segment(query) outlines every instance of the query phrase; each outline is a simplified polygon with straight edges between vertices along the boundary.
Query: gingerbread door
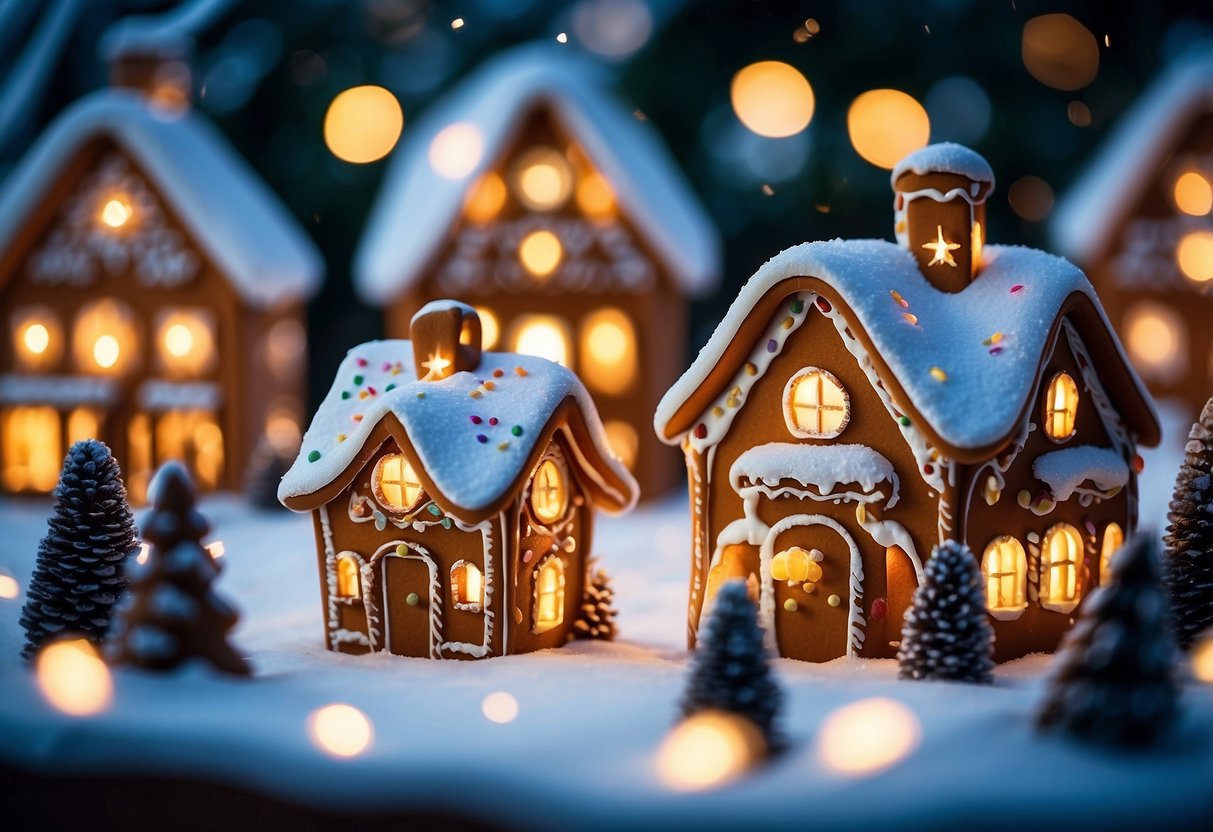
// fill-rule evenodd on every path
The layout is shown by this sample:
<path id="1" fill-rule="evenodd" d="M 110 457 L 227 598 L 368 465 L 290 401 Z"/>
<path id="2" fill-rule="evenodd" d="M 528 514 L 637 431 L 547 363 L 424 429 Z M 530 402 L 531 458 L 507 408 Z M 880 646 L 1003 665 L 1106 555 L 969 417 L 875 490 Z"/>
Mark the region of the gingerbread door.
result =
<path id="1" fill-rule="evenodd" d="M 441 600 L 434 597 L 435 567 L 426 554 L 410 552 L 404 555 L 393 553 L 382 557 L 380 581 L 383 591 L 383 624 L 387 650 L 392 653 L 405 656 L 437 658 L 436 647 L 440 637 L 436 631 L 438 619 L 436 605 Z"/>

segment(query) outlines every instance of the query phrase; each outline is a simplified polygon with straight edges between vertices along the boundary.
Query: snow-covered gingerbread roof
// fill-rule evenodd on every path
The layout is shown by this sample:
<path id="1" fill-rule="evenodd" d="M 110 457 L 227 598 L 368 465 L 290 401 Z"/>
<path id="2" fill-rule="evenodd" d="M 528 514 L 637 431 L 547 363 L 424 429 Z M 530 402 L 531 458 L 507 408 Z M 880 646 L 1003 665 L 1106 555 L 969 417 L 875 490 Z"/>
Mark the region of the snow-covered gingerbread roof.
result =
<path id="1" fill-rule="evenodd" d="M 74 103 L 52 123 L 13 170 L 0 196 L 0 250 L 8 249 L 71 161 L 87 145 L 101 137 L 111 140 L 141 167 L 205 253 L 245 300 L 259 308 L 311 297 L 320 286 L 324 263 L 316 247 L 260 178 L 205 118 L 188 111 L 160 109 L 135 92 L 106 88 Z"/>
<path id="2" fill-rule="evenodd" d="M 654 422 L 659 437 L 674 445 L 694 426 L 713 399 L 730 382 L 741 361 L 726 361 L 725 354 L 753 315 L 763 327 L 783 300 L 802 291 L 817 291 L 856 320 L 855 335 L 869 341 L 869 358 L 898 405 L 912 415 L 935 445 L 959 458 L 973 458 L 998 450 L 1015 433 L 1038 386 L 1043 355 L 1063 315 L 1071 318 L 1101 367 L 1101 378 L 1131 429 L 1144 444 L 1157 444 L 1159 431 L 1152 405 L 1141 382 L 1129 365 L 1090 284 L 1080 270 L 1062 258 L 1029 248 L 991 245 L 984 248 L 982 272 L 962 292 L 948 293 L 936 288 L 921 273 L 911 252 L 883 240 L 835 240 L 802 244 L 786 250 L 765 263 L 747 283 L 693 364 L 659 403 Z"/>
<path id="3" fill-rule="evenodd" d="M 462 210 L 469 187 L 497 163 L 535 105 L 547 105 L 610 183 L 619 204 L 663 260 L 670 273 L 689 294 L 702 295 L 714 289 L 719 276 L 721 253 L 718 233 L 651 125 L 641 121 L 608 91 L 604 68 L 554 45 L 531 44 L 492 58 L 405 129 L 355 257 L 354 276 L 357 292 L 370 303 L 386 303 L 417 282 Z M 431 144 L 441 131 L 457 123 L 474 129 L 480 147 L 466 150 L 478 160 L 463 176 L 451 179 L 438 173 L 428 160 Z"/>
<path id="4" fill-rule="evenodd" d="M 406 340 L 383 340 L 363 344 L 349 351 L 303 439 L 300 454 L 281 482 L 278 496 L 287 506 L 302 510 L 312 508 L 318 493 L 346 483 L 377 448 L 367 446 L 378 426 L 390 415 L 399 423 L 420 465 L 418 473 L 433 486 L 432 496 L 452 514 L 471 521 L 496 511 L 538 461 L 563 407 L 568 417 L 564 433 L 573 452 L 570 462 L 584 474 L 581 479 L 598 507 L 617 513 L 633 506 L 639 489 L 624 465 L 613 455 L 591 397 L 573 371 L 540 357 L 502 353 L 483 353 L 476 372 L 459 372 L 439 381 L 419 381 L 415 376 L 411 343 Z"/>

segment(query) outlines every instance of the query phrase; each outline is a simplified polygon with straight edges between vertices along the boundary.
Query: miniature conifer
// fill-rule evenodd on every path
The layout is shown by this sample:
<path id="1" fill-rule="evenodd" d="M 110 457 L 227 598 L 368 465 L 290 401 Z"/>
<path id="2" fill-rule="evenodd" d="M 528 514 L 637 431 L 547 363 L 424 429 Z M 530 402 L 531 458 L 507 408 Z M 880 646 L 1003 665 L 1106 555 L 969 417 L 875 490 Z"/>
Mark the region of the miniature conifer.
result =
<path id="1" fill-rule="evenodd" d="M 749 718 L 771 745 L 774 739 L 774 723 L 782 701 L 782 692 L 771 672 L 768 651 L 764 642 L 764 631 L 757 621 L 757 609 L 743 581 L 733 580 L 724 584 L 717 593 L 710 618 L 691 659 L 691 669 L 687 687 L 681 702 L 681 711 L 686 716 L 705 710 L 724 710 Z"/>
<path id="2" fill-rule="evenodd" d="M 912 606 L 906 612 L 898 658 L 900 679 L 957 681 L 988 684 L 992 682 L 993 632 L 987 617 L 985 595 L 980 568 L 968 547 L 958 541 L 946 541 L 935 548 L 926 566 L 924 580 L 915 592 Z"/>
<path id="3" fill-rule="evenodd" d="M 191 658 L 202 659 L 223 672 L 245 675 L 250 672 L 246 661 L 230 647 L 225 636 L 239 618 L 235 610 L 211 588 L 220 568 L 200 541 L 209 530 L 209 523 L 196 509 L 194 488 L 183 466 L 170 461 L 158 471 L 149 488 L 151 507 L 143 523 L 143 536 L 151 546 L 146 564 L 131 568 L 132 594 L 115 627 L 115 640 L 109 653 L 115 662 L 152 670 L 172 670 Z"/>
<path id="4" fill-rule="evenodd" d="M 23 655 L 28 659 L 50 639 L 72 632 L 99 643 L 109 630 L 113 609 L 127 588 L 124 564 L 138 546 L 135 527 L 118 464 L 105 444 L 91 439 L 73 443 L 66 457 L 54 496 L 56 501 L 46 535 L 40 543 L 35 568 L 20 619 L 27 635 Z"/>
<path id="5" fill-rule="evenodd" d="M 1177 644 L 1184 650 L 1189 649 L 1201 633 L 1213 626 L 1213 399 L 1209 399 L 1198 420 L 1192 427 L 1185 449 L 1185 457 L 1178 474 L 1168 515 L 1169 526 L 1165 535 L 1167 584 Z"/>
<path id="6" fill-rule="evenodd" d="M 1167 598 L 1163 589 L 1159 544 L 1152 534 L 1140 533 L 1112 557 L 1113 580 L 1090 594 L 1080 609 L 1079 619 L 1063 641 L 1037 721 L 1041 728 L 1054 728 L 1105 744 L 1137 747 L 1154 741 L 1177 712 L 1178 687 L 1174 676 L 1174 640 L 1168 619 Z"/>
<path id="7" fill-rule="evenodd" d="M 573 636 L 580 639 L 614 640 L 618 630 L 615 620 L 617 612 L 613 607 L 614 592 L 609 574 L 601 568 L 594 568 L 591 562 L 591 574 L 588 582 L 578 618 L 574 623 Z"/>
<path id="8" fill-rule="evenodd" d="M 281 480 L 293 462 L 294 454 L 286 454 L 267 437 L 262 437 L 254 449 L 246 469 L 245 478 L 245 495 L 251 505 L 257 508 L 269 510 L 280 510 L 284 508 L 278 499 L 277 492 Z"/>

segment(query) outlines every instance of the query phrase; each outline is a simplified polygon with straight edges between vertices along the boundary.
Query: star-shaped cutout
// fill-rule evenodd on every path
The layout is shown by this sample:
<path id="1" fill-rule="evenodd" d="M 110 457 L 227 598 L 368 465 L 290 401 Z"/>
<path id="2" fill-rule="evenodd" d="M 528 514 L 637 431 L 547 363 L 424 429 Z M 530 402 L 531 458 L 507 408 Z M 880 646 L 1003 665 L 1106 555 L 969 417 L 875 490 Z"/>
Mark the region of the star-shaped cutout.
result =
<path id="1" fill-rule="evenodd" d="M 947 242 L 943 236 L 942 227 L 940 224 L 937 228 L 937 241 L 925 243 L 920 247 L 933 251 L 933 256 L 927 265 L 945 264 L 957 268 L 957 264 L 951 253 L 953 250 L 961 248 L 960 244 Z"/>
<path id="2" fill-rule="evenodd" d="M 451 366 L 452 362 L 439 354 L 435 353 L 429 356 L 428 360 L 422 362 L 421 366 L 428 371 L 422 380 L 425 381 L 444 378 L 446 375 L 446 370 Z"/>

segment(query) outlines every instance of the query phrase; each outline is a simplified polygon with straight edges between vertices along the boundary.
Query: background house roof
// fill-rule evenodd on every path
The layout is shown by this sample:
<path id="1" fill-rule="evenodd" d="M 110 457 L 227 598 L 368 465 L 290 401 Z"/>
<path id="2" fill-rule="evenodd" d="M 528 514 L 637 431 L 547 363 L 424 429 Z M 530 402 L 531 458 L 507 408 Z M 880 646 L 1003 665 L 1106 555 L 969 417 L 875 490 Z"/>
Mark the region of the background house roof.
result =
<path id="1" fill-rule="evenodd" d="M 884 240 L 837 240 L 802 244 L 783 251 L 763 265 L 747 283 L 695 361 L 659 403 L 654 422 L 657 433 L 672 445 L 687 431 L 681 418 L 673 436 L 671 422 L 722 361 L 742 324 L 770 289 L 789 277 L 815 276 L 836 290 L 856 317 L 878 353 L 876 363 L 885 365 L 910 399 L 901 406 L 913 408 L 937 437 L 953 448 L 977 449 L 1003 442 L 1017 427 L 1026 404 L 1038 385 L 1038 369 L 1055 323 L 1067 300 L 1076 293 L 1089 299 L 1119 357 L 1123 369 L 1153 422 L 1153 429 L 1137 431 L 1157 440 L 1157 417 L 1143 385 L 1127 361 L 1088 280 L 1078 268 L 1062 258 L 1030 248 L 991 245 L 984 248 L 982 273 L 962 292 L 948 293 L 937 289 L 922 275 L 911 252 Z M 992 349 L 988 339 L 1000 332 L 999 349 Z M 890 294 L 895 290 L 908 305 L 904 306 Z M 916 316 L 916 324 L 905 319 L 906 312 Z"/>
<path id="2" fill-rule="evenodd" d="M 1088 266 L 1103 254 L 1143 191 L 1157 179 L 1160 167 L 1182 137 L 1182 132 L 1200 113 L 1213 111 L 1213 47 L 1206 47 L 1188 53 L 1171 64 L 1122 117 L 1101 151 L 1059 202 L 1049 227 L 1053 244 L 1062 255 Z"/>
<path id="3" fill-rule="evenodd" d="M 269 307 L 284 301 L 307 299 L 320 287 L 324 266 L 319 252 L 280 201 L 208 121 L 192 112 L 158 109 L 137 93 L 118 89 L 105 89 L 80 100 L 61 114 L 20 161 L 0 192 L 0 250 L 10 247 L 30 216 L 76 154 L 96 138 L 109 138 L 134 159 L 191 234 L 193 239 L 245 300 L 254 306 Z"/>
<path id="4" fill-rule="evenodd" d="M 652 245 L 676 281 L 691 295 L 710 293 L 719 279 L 721 250 L 717 231 L 653 128 L 640 120 L 608 91 L 605 69 L 556 45 L 534 44 L 517 48 L 487 62 L 406 128 L 383 182 L 353 263 L 356 288 L 366 302 L 387 303 L 417 281 L 457 219 L 470 186 L 495 165 L 535 104 L 547 104 L 611 184 L 621 208 Z M 465 176 L 452 180 L 437 173 L 427 158 L 432 141 L 442 130 L 457 122 L 473 126 L 483 142 L 477 163 Z"/>
<path id="5" fill-rule="evenodd" d="M 301 453 L 282 480 L 278 493 L 280 500 L 316 493 L 337 479 L 358 456 L 376 426 L 390 412 L 400 421 L 429 478 L 454 508 L 476 513 L 498 502 L 526 473 L 544 427 L 566 399 L 573 398 L 588 430 L 591 447 L 573 447 L 582 471 L 605 468 L 623 487 L 600 484 L 615 504 L 604 508 L 625 511 L 637 500 L 637 483 L 612 452 L 591 397 L 573 372 L 541 357 L 485 352 L 476 373 L 458 372 L 440 381 L 418 381 L 415 376 L 411 343 L 405 339 L 368 342 L 350 350 L 302 440 Z"/>

